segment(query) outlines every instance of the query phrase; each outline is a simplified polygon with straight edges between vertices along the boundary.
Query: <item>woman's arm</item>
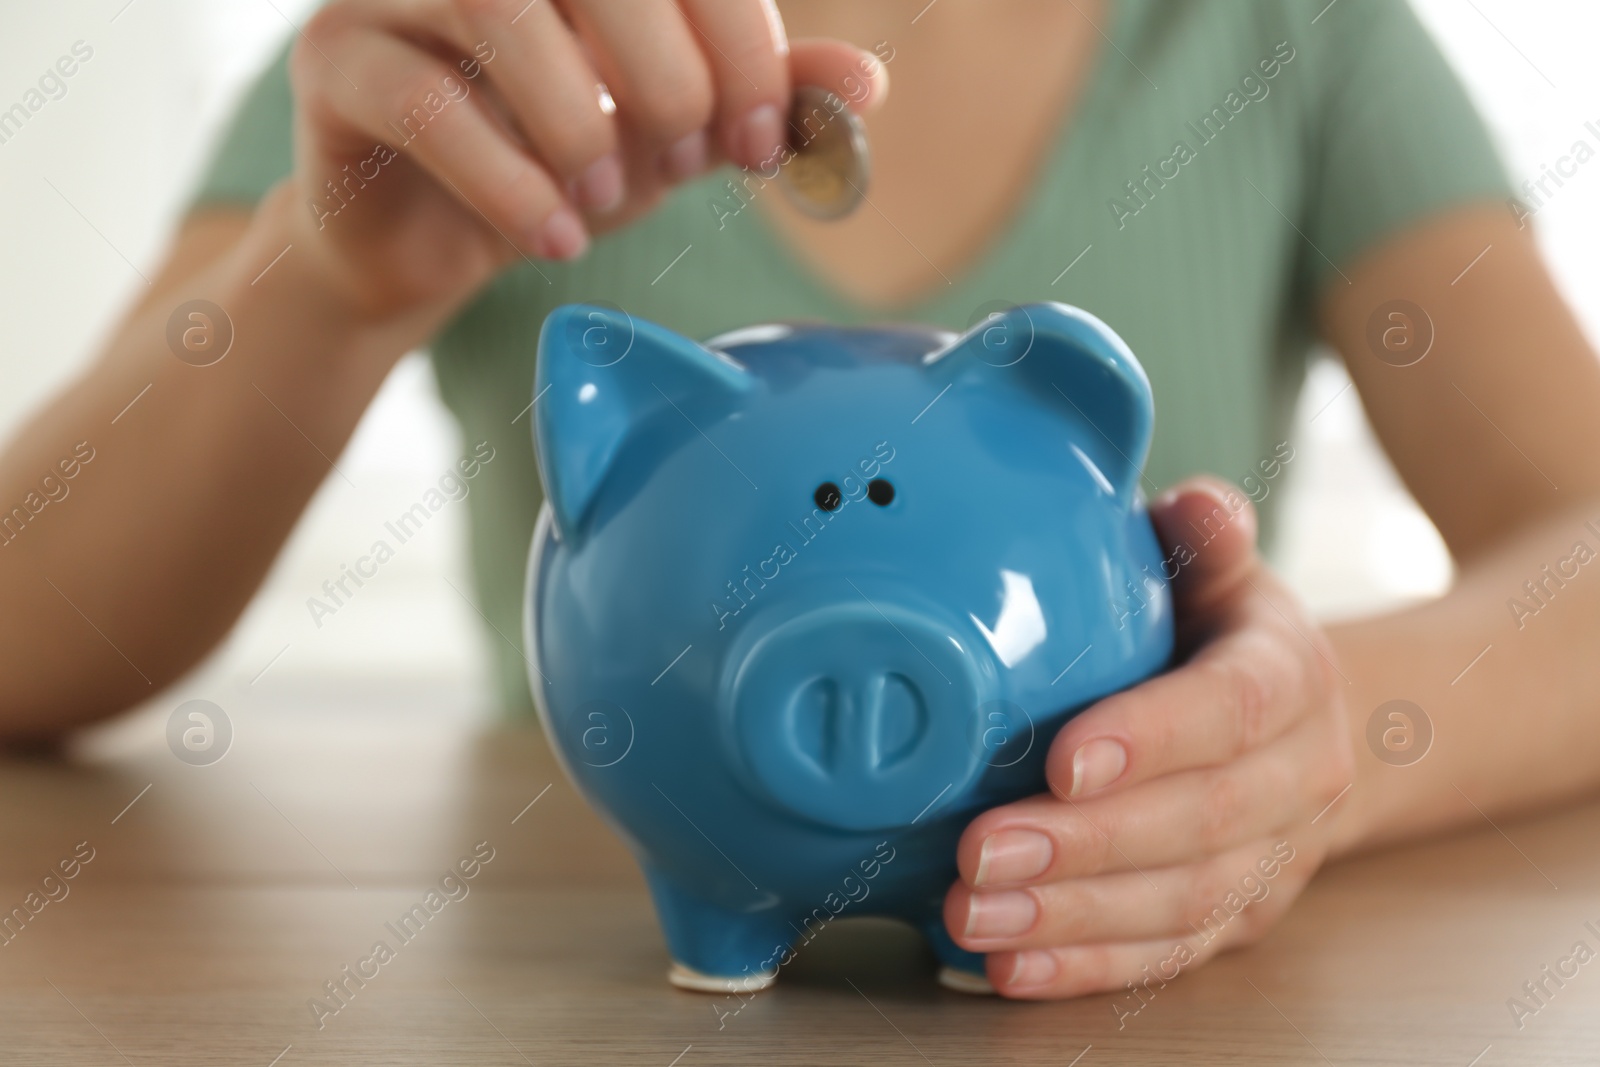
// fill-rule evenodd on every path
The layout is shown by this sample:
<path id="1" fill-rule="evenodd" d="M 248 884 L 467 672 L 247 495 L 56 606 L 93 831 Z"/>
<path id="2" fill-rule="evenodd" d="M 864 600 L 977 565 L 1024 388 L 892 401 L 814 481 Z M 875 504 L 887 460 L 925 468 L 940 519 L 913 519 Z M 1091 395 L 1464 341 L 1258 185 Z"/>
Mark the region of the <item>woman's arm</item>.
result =
<path id="1" fill-rule="evenodd" d="M 883 100 L 888 81 L 878 59 L 841 41 L 788 42 L 765 0 L 728 0 L 689 17 L 669 0 L 617 3 L 572 0 L 561 7 L 494 0 L 331 0 L 308 22 L 289 61 L 294 100 L 294 170 L 252 214 L 192 220 L 147 300 L 120 326 L 97 363 L 24 427 L 0 458 L 0 740 L 44 738 L 126 707 L 173 681 L 217 642 L 237 617 L 387 372 L 405 351 L 423 342 L 497 272 L 515 262 L 574 258 L 591 238 L 644 215 L 674 185 L 725 159 L 757 167 L 782 145 L 792 83 L 830 88 L 868 112 Z M 224 359 L 199 367 L 172 343 L 170 319 L 196 298 L 220 307 L 234 337 Z"/>
<path id="2" fill-rule="evenodd" d="M 116 332 L 105 353 L 76 382 L 23 426 L 0 460 L 0 600 L 7 608 L 0 616 L 0 735 L 13 738 L 51 734 L 130 705 L 172 682 L 220 639 L 245 605 L 392 364 L 407 347 L 427 337 L 428 323 L 398 321 L 374 330 L 331 293 L 293 250 L 267 269 L 291 238 L 283 213 L 299 209 L 280 189 L 256 214 L 216 213 L 188 222 L 150 294 Z M 177 306 L 200 297 L 226 310 L 234 337 L 230 351 L 215 365 L 198 367 L 179 360 L 167 344 L 168 319 Z"/>
<path id="3" fill-rule="evenodd" d="M 1343 851 L 1484 817 L 1538 806 L 1600 785 L 1600 545 L 1600 364 L 1552 282 L 1532 239 L 1503 209 L 1484 207 L 1453 212 L 1388 242 L 1331 285 L 1322 309 L 1325 332 L 1341 353 L 1377 432 L 1401 476 L 1439 529 L 1459 567 L 1457 582 L 1445 597 L 1413 609 L 1329 628 L 1350 686 L 1346 701 L 1358 763 L 1334 848 Z M 1366 741 L 1367 721 L 1380 703 L 1408 699 L 1428 715 L 1434 734 L 1432 748 L 1420 762 L 1399 766 L 1379 760 Z M 1367 341 L 1374 313 L 1397 298 L 1425 309 L 1434 337 L 1430 351 L 1416 364 L 1398 368 L 1379 358 Z"/>

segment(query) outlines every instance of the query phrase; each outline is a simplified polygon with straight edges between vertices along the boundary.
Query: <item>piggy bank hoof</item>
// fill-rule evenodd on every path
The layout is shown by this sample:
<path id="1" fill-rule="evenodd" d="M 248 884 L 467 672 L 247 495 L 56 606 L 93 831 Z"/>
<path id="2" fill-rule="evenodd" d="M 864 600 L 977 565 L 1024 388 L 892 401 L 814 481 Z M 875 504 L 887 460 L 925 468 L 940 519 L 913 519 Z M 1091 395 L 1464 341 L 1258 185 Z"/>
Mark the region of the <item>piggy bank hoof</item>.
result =
<path id="1" fill-rule="evenodd" d="M 776 971 L 733 977 L 724 977 L 705 974 L 675 961 L 669 967 L 668 979 L 671 984 L 679 988 L 700 992 L 715 993 L 743 993 L 764 990 L 775 983 Z"/>
<path id="2" fill-rule="evenodd" d="M 952 991 L 975 995 L 993 995 L 995 991 L 994 987 L 984 975 L 944 965 L 938 973 L 939 984 Z"/>

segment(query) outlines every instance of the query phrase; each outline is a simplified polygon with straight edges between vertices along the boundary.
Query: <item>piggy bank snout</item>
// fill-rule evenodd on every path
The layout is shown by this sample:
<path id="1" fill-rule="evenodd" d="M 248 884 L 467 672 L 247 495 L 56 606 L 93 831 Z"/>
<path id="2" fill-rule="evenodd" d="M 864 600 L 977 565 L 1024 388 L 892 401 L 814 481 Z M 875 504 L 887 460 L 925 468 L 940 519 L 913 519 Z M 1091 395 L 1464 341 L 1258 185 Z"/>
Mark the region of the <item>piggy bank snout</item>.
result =
<path id="1" fill-rule="evenodd" d="M 777 623 L 729 663 L 727 688 L 737 743 L 750 775 L 773 802 L 806 819 L 839 829 L 870 830 L 910 825 L 939 798 L 956 798 L 982 768 L 981 678 L 979 652 L 954 628 L 938 619 L 889 604 L 864 602 L 820 607 Z"/>

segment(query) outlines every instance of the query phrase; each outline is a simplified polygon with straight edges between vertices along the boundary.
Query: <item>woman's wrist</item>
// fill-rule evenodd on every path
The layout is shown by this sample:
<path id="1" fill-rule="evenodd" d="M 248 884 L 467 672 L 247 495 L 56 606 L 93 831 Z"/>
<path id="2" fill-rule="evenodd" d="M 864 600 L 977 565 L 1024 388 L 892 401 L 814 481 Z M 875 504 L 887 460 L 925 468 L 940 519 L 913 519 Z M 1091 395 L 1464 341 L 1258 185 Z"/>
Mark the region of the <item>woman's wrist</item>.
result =
<path id="1" fill-rule="evenodd" d="M 311 346 L 325 352 L 331 348 L 338 357 L 380 362 L 388 368 L 409 350 L 425 343 L 445 323 L 461 301 L 440 299 L 424 303 L 394 301 L 368 287 L 337 255 L 314 223 L 291 176 L 269 190 L 257 207 L 250 226 L 232 254 L 228 282 L 231 289 L 249 304 L 263 303 L 298 317 L 302 329 L 315 331 L 326 343 Z"/>
<path id="2" fill-rule="evenodd" d="M 367 313 L 350 287 L 328 268 L 326 256 L 305 236 L 293 215 L 297 206 L 288 181 L 277 185 L 262 198 L 241 238 L 220 261 L 197 277 L 182 298 L 211 300 L 227 315 L 226 327 L 238 331 L 238 341 L 271 338 L 274 342 L 266 352 L 257 344 L 242 344 L 240 352 L 293 373 L 305 362 L 326 370 L 350 360 L 380 358 L 367 339 L 382 332 L 385 322 Z M 406 350 L 402 347 L 392 355 L 396 361 Z"/>
<path id="3" fill-rule="evenodd" d="M 1393 768 L 1375 757 L 1368 742 L 1368 721 L 1380 700 L 1373 696 L 1370 675 L 1366 668 L 1373 651 L 1365 622 L 1354 622 L 1326 629 L 1343 672 L 1349 679 L 1343 695 L 1344 713 L 1354 759 L 1354 773 L 1348 789 L 1318 821 L 1326 824 L 1331 858 L 1362 850 L 1376 838 L 1383 837 L 1384 813 L 1393 807 L 1392 792 L 1405 783 L 1396 779 Z"/>
<path id="4" fill-rule="evenodd" d="M 327 266 L 327 256 L 299 227 L 294 214 L 304 210 L 287 182 L 269 191 L 228 249 L 191 276 L 152 298 L 109 353 L 105 374 L 149 381 L 152 373 L 163 394 L 189 397 L 183 405 L 221 440 L 232 440 L 231 426 L 241 412 L 254 412 L 267 398 L 304 433 L 330 451 L 342 443 L 396 362 L 435 333 L 449 309 L 427 309 L 381 315 L 364 306 Z M 120 390 L 104 402 L 123 403 Z"/>

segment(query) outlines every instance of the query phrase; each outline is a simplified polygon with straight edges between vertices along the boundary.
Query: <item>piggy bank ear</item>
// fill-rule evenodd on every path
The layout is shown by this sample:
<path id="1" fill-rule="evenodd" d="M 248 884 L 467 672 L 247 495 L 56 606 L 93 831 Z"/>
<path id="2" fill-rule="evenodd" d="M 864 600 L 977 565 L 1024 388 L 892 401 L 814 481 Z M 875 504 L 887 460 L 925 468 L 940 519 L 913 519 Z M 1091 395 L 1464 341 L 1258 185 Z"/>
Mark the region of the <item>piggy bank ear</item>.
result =
<path id="1" fill-rule="evenodd" d="M 1035 303 L 995 313 L 944 347 L 924 357 L 932 373 L 951 377 L 972 376 L 997 385 L 1023 388 L 1059 408 L 1068 419 L 1084 427 L 1078 445 L 1099 468 L 1124 504 L 1132 502 L 1149 448 L 1153 427 L 1153 403 L 1149 381 L 1132 352 L 1111 328 L 1087 311 L 1059 303 Z"/>
<path id="2" fill-rule="evenodd" d="M 576 539 L 595 497 L 627 439 L 648 426 L 658 425 L 665 441 L 696 433 L 694 421 L 727 408 L 750 387 L 751 377 L 738 363 L 660 326 L 631 316 L 617 308 L 570 304 L 556 309 L 544 320 L 539 339 L 534 391 L 534 439 L 540 475 L 561 536 Z"/>

